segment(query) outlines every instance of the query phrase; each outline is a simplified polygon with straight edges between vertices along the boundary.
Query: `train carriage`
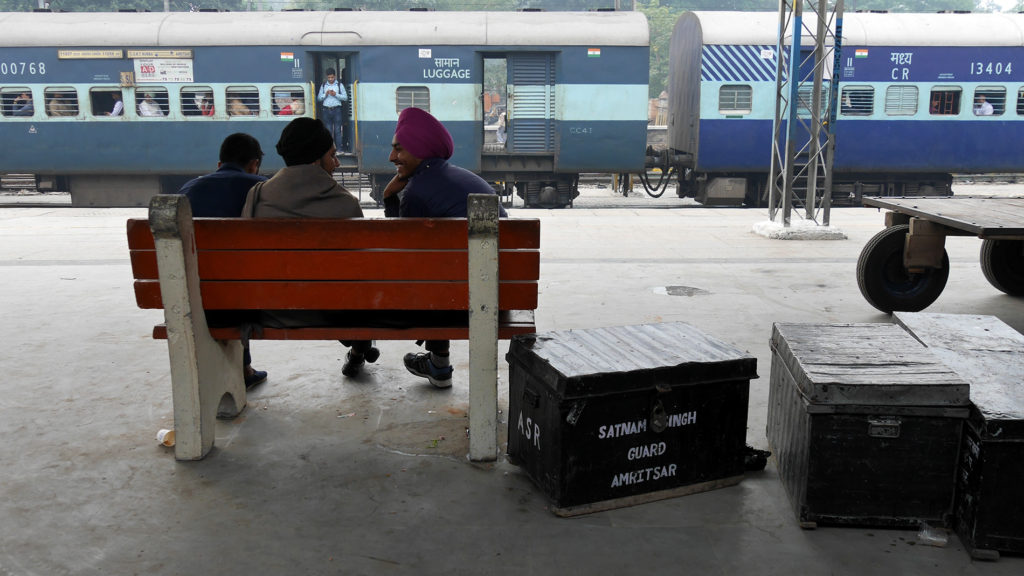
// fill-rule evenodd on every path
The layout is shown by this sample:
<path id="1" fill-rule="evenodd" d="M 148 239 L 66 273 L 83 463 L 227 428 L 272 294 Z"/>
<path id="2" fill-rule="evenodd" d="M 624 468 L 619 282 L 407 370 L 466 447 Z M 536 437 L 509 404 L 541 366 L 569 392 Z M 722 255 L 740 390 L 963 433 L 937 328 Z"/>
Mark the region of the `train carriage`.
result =
<path id="1" fill-rule="evenodd" d="M 645 17 L 640 13 L 416 12 L 88 13 L 0 13 L 0 138 L 6 151 L 0 158 L 0 172 L 29 172 L 62 179 L 70 189 L 74 205 L 144 205 L 154 192 L 174 190 L 185 179 L 213 168 L 220 142 L 229 132 L 246 131 L 259 139 L 267 153 L 263 170 L 270 172 L 283 165 L 272 149 L 283 127 L 296 114 L 317 115 L 316 92 L 327 68 L 335 68 L 351 96 L 345 107 L 345 141 L 339 144 L 343 169 L 368 175 L 377 190 L 394 174 L 387 157 L 399 111 L 410 106 L 425 108 L 447 125 L 457 145 L 453 161 L 523 196 L 530 206 L 570 206 L 580 171 L 632 172 L 643 166 L 646 137 L 649 36 Z M 491 96 L 485 92 L 485 70 L 495 71 L 501 79 L 498 100 L 506 107 L 507 141 L 498 144 L 484 122 Z M 35 107 L 23 115 L 25 92 Z M 120 100 L 122 114 L 109 115 Z"/>
<path id="2" fill-rule="evenodd" d="M 1003 173 L 1024 171 L 1020 138 L 1024 124 L 1024 14 L 897 14 L 851 13 L 843 18 L 838 102 L 835 112 L 834 198 L 857 200 L 862 195 L 949 194 L 952 173 Z M 772 126 L 775 113 L 778 13 L 688 12 L 679 17 L 672 37 L 668 145 L 680 168 L 680 195 L 694 195 L 706 201 L 724 200 L 716 191 L 737 190 L 727 201 L 752 203 L 762 200 L 770 164 Z M 976 109 L 982 99 L 991 107 Z"/>

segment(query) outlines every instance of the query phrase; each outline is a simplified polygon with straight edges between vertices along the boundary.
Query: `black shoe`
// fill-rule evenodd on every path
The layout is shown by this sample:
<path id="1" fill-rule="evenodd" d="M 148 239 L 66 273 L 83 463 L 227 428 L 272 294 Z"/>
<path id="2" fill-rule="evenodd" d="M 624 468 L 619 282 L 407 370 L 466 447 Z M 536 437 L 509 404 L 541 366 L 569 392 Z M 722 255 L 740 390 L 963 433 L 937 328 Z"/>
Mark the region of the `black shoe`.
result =
<path id="1" fill-rule="evenodd" d="M 373 363 L 377 361 L 380 357 L 380 353 L 379 349 L 375 347 L 371 347 L 363 354 L 365 361 L 369 363 Z"/>
<path id="2" fill-rule="evenodd" d="M 408 371 L 417 376 L 427 378 L 432 385 L 438 388 L 450 388 L 452 384 L 452 377 L 453 369 L 451 366 L 443 367 L 437 367 L 430 361 L 431 352 L 417 354 L 409 353 L 404 356 L 404 363 Z"/>
<path id="3" fill-rule="evenodd" d="M 269 374 L 265 371 L 250 370 L 252 371 L 244 371 L 244 379 L 246 390 L 248 390 L 266 381 Z"/>
<path id="4" fill-rule="evenodd" d="M 359 374 L 365 362 L 366 357 L 362 354 L 354 353 L 351 349 L 347 353 L 345 362 L 342 369 L 342 372 L 344 376 L 352 378 Z"/>

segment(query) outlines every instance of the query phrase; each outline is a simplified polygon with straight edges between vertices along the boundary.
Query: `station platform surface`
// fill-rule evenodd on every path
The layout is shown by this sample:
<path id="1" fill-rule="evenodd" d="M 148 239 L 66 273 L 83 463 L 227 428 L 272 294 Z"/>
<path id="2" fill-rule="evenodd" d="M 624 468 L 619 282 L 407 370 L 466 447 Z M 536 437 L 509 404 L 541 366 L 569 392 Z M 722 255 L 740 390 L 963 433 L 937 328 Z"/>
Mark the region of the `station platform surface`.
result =
<path id="1" fill-rule="evenodd" d="M 332 342 L 253 342 L 254 367 L 270 372 L 269 381 L 249 392 L 247 408 L 237 420 L 218 423 L 216 447 L 204 461 L 180 462 L 154 439 L 158 430 L 173 427 L 167 344 L 149 337 L 162 312 L 136 308 L 125 236 L 125 219 L 146 216 L 146 209 L 103 209 L 0 206 L 0 308 L 4 344 L 0 364 L 0 575 L 239 574 L 791 574 L 995 575 L 1024 573 L 1024 557 L 1004 557 L 996 562 L 972 561 L 954 533 L 943 546 L 926 545 L 915 530 L 823 527 L 801 530 L 772 461 L 734 487 L 566 519 L 554 515 L 544 494 L 501 454 L 493 464 L 467 461 L 467 343 L 453 342 L 455 386 L 441 391 L 406 372 L 400 357 L 416 349 L 413 342 L 381 342 L 382 357 L 355 380 L 341 376 L 344 347 Z M 866 240 L 883 228 L 884 213 L 868 208 L 833 209 L 830 222 L 847 240 L 773 241 L 750 231 L 768 218 L 765 209 L 592 209 L 569 210 L 513 210 L 512 215 L 543 220 L 539 332 L 682 320 L 757 357 L 759 378 L 751 381 L 747 441 L 764 448 L 770 361 L 769 339 L 773 322 L 888 322 L 858 292 L 854 267 Z M 981 241 L 971 237 L 947 238 L 951 272 L 946 289 L 928 312 L 991 314 L 1024 332 L 1024 300 L 1008 297 L 986 283 L 978 259 Z M 507 341 L 500 345 L 500 452 L 504 453 L 508 400 Z"/>

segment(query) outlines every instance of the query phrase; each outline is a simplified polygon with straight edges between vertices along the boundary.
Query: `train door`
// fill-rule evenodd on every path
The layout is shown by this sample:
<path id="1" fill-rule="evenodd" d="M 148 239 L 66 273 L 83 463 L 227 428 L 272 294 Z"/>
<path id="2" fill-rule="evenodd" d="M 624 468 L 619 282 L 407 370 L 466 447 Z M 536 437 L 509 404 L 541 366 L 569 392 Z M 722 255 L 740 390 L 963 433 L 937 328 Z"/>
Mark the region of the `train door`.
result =
<path id="1" fill-rule="evenodd" d="M 484 57 L 484 76 L 482 102 L 484 152 L 504 152 L 507 141 L 507 87 L 508 83 L 507 60 L 503 57 Z"/>
<path id="2" fill-rule="evenodd" d="M 554 149 L 554 139 L 555 75 L 553 55 L 548 53 L 516 53 L 507 55 L 508 70 L 507 103 L 506 111 L 508 139 L 506 147 L 509 151 L 517 153 L 552 153 Z"/>
<path id="3" fill-rule="evenodd" d="M 351 64 L 352 54 L 348 53 L 319 53 L 316 62 L 316 78 L 313 97 L 317 107 L 317 117 L 323 120 L 327 124 L 331 117 L 339 113 L 332 110 L 326 110 L 323 102 L 318 101 L 318 94 L 327 81 L 328 72 L 334 71 L 336 81 L 340 83 L 345 91 L 345 98 L 340 105 L 341 127 L 341 141 L 335 142 L 339 153 L 345 156 L 352 156 L 354 149 L 355 143 L 354 117 L 352 112 L 354 99 L 353 88 L 354 76 Z"/>

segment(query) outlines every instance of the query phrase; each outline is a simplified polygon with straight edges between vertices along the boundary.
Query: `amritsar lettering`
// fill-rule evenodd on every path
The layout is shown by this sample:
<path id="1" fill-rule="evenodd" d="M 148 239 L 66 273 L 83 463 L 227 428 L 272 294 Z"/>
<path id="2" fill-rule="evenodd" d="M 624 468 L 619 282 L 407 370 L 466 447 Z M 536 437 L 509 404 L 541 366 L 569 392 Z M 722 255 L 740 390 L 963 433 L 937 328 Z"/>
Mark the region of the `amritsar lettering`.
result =
<path id="1" fill-rule="evenodd" d="M 424 68 L 423 73 L 423 79 L 470 79 L 470 69 L 461 67 L 461 62 L 459 58 L 438 58 L 436 57 L 431 59 L 435 68 Z"/>

